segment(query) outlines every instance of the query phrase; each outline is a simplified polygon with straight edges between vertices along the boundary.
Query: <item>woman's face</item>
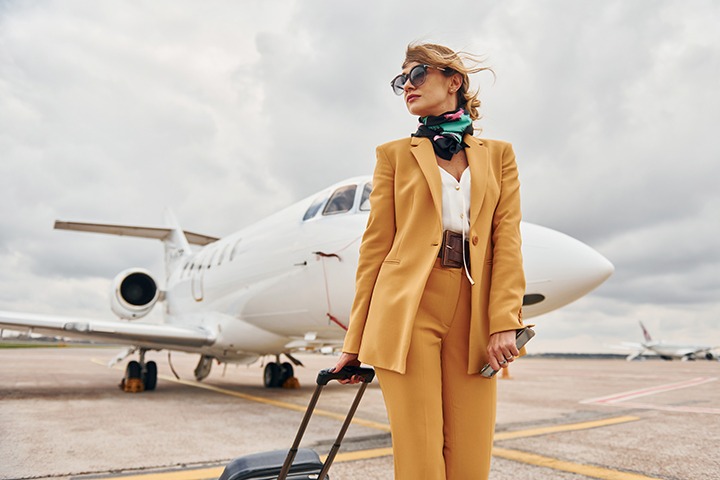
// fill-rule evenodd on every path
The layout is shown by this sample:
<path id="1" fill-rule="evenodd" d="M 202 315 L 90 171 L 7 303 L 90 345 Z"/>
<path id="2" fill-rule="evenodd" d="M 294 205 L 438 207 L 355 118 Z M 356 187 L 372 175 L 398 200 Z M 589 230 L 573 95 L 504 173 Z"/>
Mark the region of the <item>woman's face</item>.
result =
<path id="1" fill-rule="evenodd" d="M 456 74 L 449 77 L 444 75 L 443 71 L 428 66 L 426 73 L 426 78 L 424 83 L 416 88 L 408 79 L 404 85 L 404 92 L 403 96 L 408 110 L 411 114 L 421 117 L 436 115 L 455 110 L 457 106 L 457 98 L 456 93 L 462 82 L 460 75 Z M 403 74 L 408 75 L 414 66 L 421 65 L 417 62 L 411 62 L 402 69 Z"/>

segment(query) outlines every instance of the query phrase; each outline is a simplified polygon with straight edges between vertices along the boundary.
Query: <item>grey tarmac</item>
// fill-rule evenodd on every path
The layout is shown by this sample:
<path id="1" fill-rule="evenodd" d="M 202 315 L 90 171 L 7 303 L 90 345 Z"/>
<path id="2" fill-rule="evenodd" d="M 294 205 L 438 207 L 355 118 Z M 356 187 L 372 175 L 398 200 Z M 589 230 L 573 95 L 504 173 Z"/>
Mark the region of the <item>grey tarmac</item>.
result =
<path id="1" fill-rule="evenodd" d="M 317 370 L 334 365 L 335 357 L 310 354 L 297 355 L 307 367 L 295 369 L 302 388 L 292 390 L 263 388 L 261 366 L 214 365 L 212 375 L 200 384 L 191 378 L 198 357 L 173 352 L 172 361 L 182 380 L 177 382 L 168 367 L 167 352 L 149 352 L 146 359 L 159 363 L 158 390 L 135 394 L 122 392 L 118 387 L 124 367 L 109 368 L 105 365 L 121 348 L 47 348 L 0 349 L 0 478 L 122 478 L 135 480 L 216 478 L 230 459 L 250 453 L 285 448 L 291 444 L 305 407 L 311 395 Z M 622 480 L 664 479 L 669 480 L 720 479 L 720 361 L 683 362 L 524 358 L 511 364 L 511 379 L 499 379 L 497 425 L 491 480 L 573 480 L 599 478 Z M 334 479 L 392 479 L 391 441 L 380 388 L 375 383 L 369 387 L 330 475 Z M 327 453 L 356 388 L 333 383 L 326 388 L 302 445 Z"/>

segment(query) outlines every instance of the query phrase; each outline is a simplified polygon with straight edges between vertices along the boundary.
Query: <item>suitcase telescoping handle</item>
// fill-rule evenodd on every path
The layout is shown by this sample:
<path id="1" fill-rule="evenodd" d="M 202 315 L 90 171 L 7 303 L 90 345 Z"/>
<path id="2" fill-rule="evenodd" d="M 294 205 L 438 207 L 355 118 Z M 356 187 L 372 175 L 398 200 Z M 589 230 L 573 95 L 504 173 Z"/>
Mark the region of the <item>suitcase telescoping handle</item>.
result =
<path id="1" fill-rule="evenodd" d="M 358 375 L 362 378 L 362 382 L 339 433 L 318 477 L 321 480 L 325 480 L 328 471 L 339 449 L 345 434 L 359 405 L 361 399 L 368 384 L 374 379 L 375 373 L 373 369 L 361 367 L 346 366 L 339 372 L 333 372 L 329 369 L 321 370 L 318 374 L 316 381 L 317 385 L 297 433 L 277 480 L 286 480 L 300 443 L 324 386 L 332 380 L 340 380 L 349 379 L 353 376 Z"/>
<path id="2" fill-rule="evenodd" d="M 364 383 L 370 383 L 374 380 L 375 373 L 374 369 L 368 368 L 350 366 L 346 366 L 336 373 L 331 370 L 333 369 L 326 369 L 319 371 L 316 382 L 319 385 L 326 385 L 332 380 L 343 380 L 351 378 L 353 376 L 357 375 L 361 376 Z"/>

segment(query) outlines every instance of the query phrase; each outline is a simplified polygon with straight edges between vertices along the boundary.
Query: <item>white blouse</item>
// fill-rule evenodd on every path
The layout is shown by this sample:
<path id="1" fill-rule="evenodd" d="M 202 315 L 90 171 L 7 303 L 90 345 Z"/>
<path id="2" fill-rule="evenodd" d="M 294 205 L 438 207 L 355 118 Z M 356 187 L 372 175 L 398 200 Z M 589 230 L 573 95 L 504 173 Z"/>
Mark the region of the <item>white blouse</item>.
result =
<path id="1" fill-rule="evenodd" d="M 458 183 L 454 176 L 438 165 L 441 173 L 442 187 L 442 221 L 444 230 L 450 230 L 458 233 L 467 234 L 469 227 L 470 189 L 471 177 L 469 167 L 464 170 Z"/>
<path id="2" fill-rule="evenodd" d="M 462 234 L 465 241 L 469 229 L 471 182 L 471 176 L 469 167 L 466 168 L 461 175 L 460 181 L 457 181 L 453 175 L 438 165 L 441 174 L 442 188 L 442 222 L 444 230 L 449 230 Z M 465 256 L 465 252 L 463 249 L 464 265 L 464 269 L 467 277 L 472 285 L 474 282 L 469 272 Z"/>

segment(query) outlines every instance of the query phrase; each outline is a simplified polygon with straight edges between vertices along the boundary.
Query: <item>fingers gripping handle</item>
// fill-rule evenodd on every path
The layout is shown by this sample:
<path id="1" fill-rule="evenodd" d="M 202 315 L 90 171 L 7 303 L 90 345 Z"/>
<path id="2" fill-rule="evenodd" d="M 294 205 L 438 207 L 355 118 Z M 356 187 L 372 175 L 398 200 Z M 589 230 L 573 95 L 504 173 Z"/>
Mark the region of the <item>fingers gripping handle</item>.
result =
<path id="1" fill-rule="evenodd" d="M 319 372 L 316 381 L 318 385 L 327 385 L 332 380 L 342 380 L 349 379 L 356 375 L 362 376 L 362 381 L 366 383 L 370 383 L 374 380 L 375 372 L 372 368 L 346 366 L 338 372 L 333 372 L 332 369 L 324 369 Z"/>
<path id="2" fill-rule="evenodd" d="M 306 429 L 324 386 L 330 381 L 335 379 L 339 380 L 348 379 L 355 375 L 360 375 L 363 380 L 363 384 L 358 391 L 352 406 L 348 414 L 321 472 L 324 475 L 317 477 L 324 479 L 326 474 L 332 463 L 347 429 L 354 415 L 366 387 L 374 378 L 375 373 L 374 369 L 350 366 L 346 366 L 339 372 L 335 373 L 328 369 L 322 370 L 318 373 L 317 380 L 317 385 L 304 415 L 292 446 L 289 451 L 277 480 L 285 480 L 288 474 L 299 447 L 302 438 Z"/>

